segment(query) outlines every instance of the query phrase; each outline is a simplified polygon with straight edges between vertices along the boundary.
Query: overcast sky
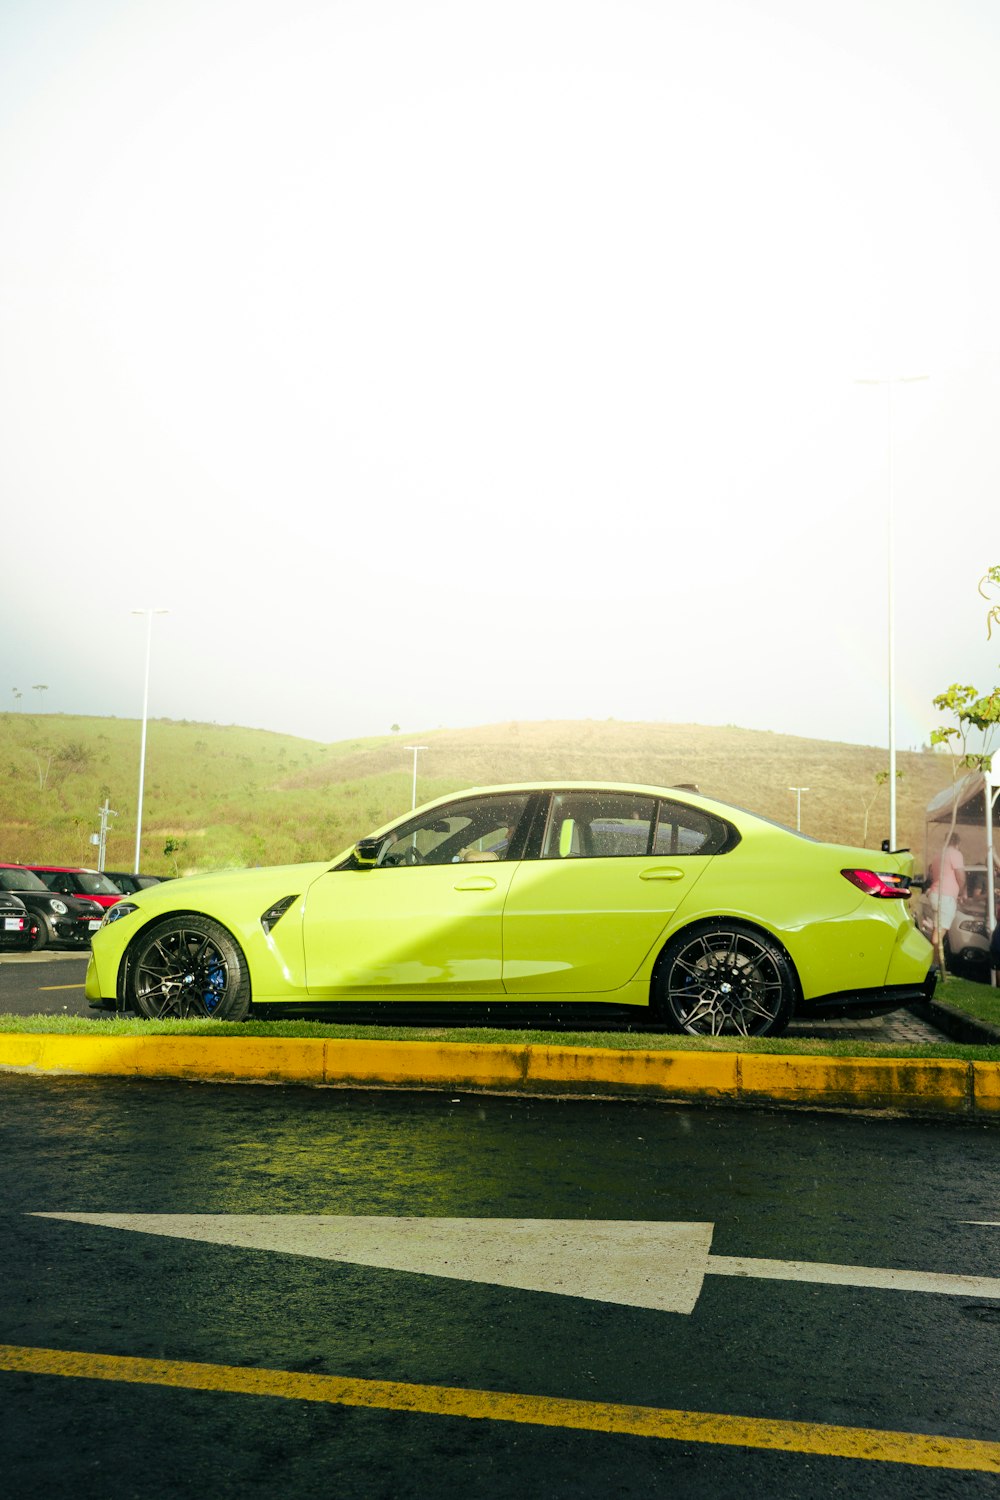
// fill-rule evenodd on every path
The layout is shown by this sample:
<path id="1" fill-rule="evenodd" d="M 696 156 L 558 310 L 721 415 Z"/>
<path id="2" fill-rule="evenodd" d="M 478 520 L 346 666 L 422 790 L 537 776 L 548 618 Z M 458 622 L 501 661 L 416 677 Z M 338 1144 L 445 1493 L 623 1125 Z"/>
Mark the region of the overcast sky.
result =
<path id="1" fill-rule="evenodd" d="M 1000 558 L 1000 6 L 992 0 L 203 0 L 0 0 L 0 461 L 4 533 L 0 555 L 0 707 L 92 714 L 140 715 L 146 634 L 134 608 L 170 609 L 154 621 L 150 715 L 260 726 L 324 740 L 516 719 L 581 718 L 726 723 L 877 745 L 887 743 L 887 390 L 853 383 L 858 376 L 929 375 L 893 389 L 898 745 L 919 745 L 938 718 L 929 699 L 956 679 L 991 687 L 1000 677 L 1000 631 L 988 643 L 977 579 Z"/>

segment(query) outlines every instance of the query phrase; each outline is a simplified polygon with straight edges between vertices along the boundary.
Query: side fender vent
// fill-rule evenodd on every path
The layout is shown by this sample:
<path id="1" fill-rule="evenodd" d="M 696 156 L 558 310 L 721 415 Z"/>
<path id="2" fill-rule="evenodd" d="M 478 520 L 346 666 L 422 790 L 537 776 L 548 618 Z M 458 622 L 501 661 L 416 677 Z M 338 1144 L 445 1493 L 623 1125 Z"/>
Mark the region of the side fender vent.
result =
<path id="1" fill-rule="evenodd" d="M 262 914 L 260 920 L 262 928 L 266 934 L 270 934 L 271 930 L 292 905 L 299 899 L 297 893 L 285 897 L 275 903 Z"/>

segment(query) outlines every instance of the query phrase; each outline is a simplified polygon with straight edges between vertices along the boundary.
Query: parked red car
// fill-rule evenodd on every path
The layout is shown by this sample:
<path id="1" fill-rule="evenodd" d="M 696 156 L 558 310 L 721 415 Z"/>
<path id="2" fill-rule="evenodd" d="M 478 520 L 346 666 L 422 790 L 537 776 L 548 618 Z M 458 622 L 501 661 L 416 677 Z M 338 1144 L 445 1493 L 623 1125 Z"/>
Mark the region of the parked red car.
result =
<path id="1" fill-rule="evenodd" d="M 106 909 L 122 899 L 122 893 L 106 875 L 95 870 L 78 867 L 44 866 L 30 863 L 27 868 L 35 872 L 49 889 L 62 895 L 68 895 L 96 902 Z"/>

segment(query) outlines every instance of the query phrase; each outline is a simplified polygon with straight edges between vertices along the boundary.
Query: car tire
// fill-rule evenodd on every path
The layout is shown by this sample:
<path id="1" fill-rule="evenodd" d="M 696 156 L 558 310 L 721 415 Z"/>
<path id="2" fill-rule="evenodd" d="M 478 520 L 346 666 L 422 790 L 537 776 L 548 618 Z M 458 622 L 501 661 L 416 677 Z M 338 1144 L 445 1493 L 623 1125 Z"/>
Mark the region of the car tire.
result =
<path id="1" fill-rule="evenodd" d="M 173 916 L 143 931 L 134 942 L 128 954 L 125 979 L 125 1003 L 145 1019 L 170 1019 L 207 1018 L 236 1022 L 246 1019 L 250 1006 L 251 991 L 248 967 L 242 950 L 227 929 L 209 918 L 194 914 Z"/>
<path id="2" fill-rule="evenodd" d="M 35 940 L 31 947 L 30 951 L 37 952 L 50 946 L 53 941 L 53 935 L 50 929 L 46 918 L 39 913 L 36 919 L 37 935 Z"/>
<path id="3" fill-rule="evenodd" d="M 770 937 L 746 924 L 718 920 L 681 933 L 670 942 L 661 955 L 653 980 L 653 1008 L 656 1018 L 675 1032 L 696 1035 L 776 1036 L 785 1030 L 792 1016 L 797 989 L 795 973 L 788 956 Z"/>

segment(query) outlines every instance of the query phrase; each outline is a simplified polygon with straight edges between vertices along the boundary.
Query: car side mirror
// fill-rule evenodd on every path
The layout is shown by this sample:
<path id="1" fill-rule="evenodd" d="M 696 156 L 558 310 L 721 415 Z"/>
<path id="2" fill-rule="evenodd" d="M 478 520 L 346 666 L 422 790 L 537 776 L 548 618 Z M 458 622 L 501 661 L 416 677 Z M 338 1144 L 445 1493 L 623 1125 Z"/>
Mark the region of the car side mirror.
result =
<path id="1" fill-rule="evenodd" d="M 358 840 L 354 849 L 354 858 L 359 869 L 370 869 L 375 867 L 384 843 L 384 838 L 369 838 Z"/>

